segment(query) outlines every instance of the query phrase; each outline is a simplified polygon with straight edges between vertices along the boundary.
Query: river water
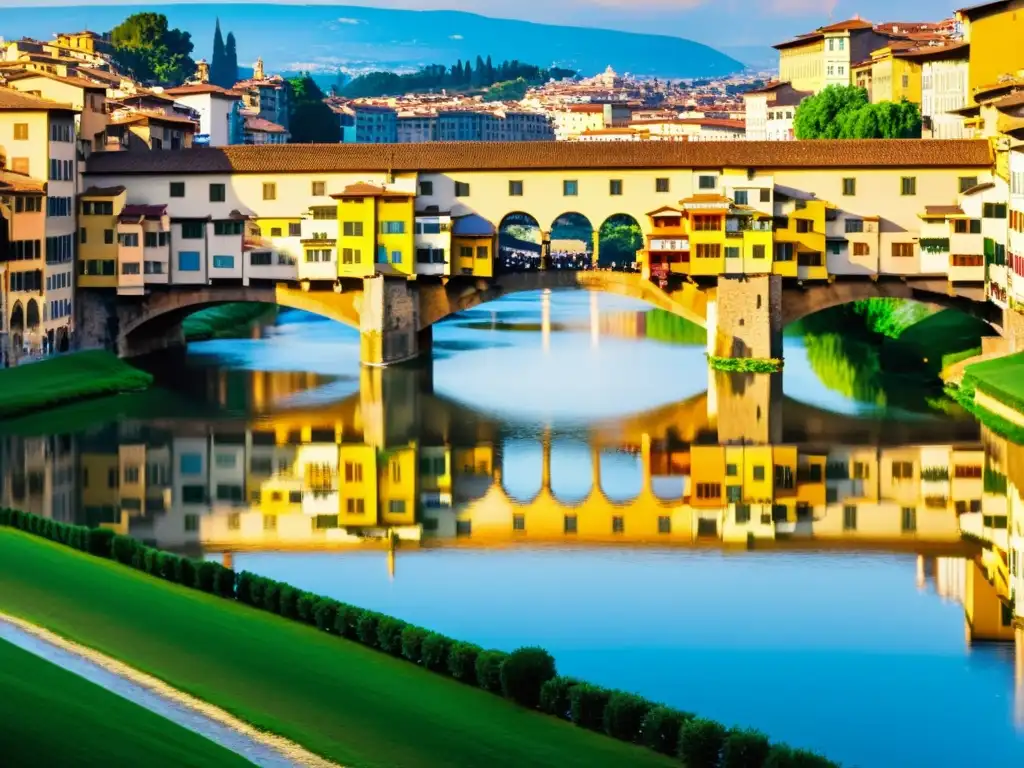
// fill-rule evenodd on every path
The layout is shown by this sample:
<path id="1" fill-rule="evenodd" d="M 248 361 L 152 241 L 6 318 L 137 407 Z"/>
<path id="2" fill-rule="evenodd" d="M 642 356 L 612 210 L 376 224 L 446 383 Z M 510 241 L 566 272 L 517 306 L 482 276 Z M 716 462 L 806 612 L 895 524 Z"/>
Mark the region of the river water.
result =
<path id="1" fill-rule="evenodd" d="M 185 361 L 162 375 L 163 388 L 0 427 L 0 502 L 77 522 L 110 524 L 159 546 L 209 557 L 493 648 L 541 645 L 555 654 L 560 672 L 634 692 L 861 766 L 996 766 L 1024 762 L 1024 632 L 1015 629 L 997 542 L 1012 508 L 1004 466 L 1014 449 L 924 386 L 884 381 L 834 344 L 812 337 L 787 337 L 783 376 L 709 375 L 700 330 L 627 299 L 568 292 L 515 296 L 468 311 L 435 329 L 433 365 L 382 371 L 360 370 L 358 334 L 342 326 L 291 310 L 249 338 L 193 344 Z"/>

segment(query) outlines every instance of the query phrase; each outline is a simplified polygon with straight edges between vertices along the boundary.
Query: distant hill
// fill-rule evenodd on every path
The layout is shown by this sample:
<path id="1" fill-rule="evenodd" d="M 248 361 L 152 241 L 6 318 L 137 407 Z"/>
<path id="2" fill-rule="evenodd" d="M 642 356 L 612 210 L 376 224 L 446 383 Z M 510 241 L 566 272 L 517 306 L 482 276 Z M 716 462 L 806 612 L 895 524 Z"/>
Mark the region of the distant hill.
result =
<path id="1" fill-rule="evenodd" d="M 456 60 L 491 55 L 495 60 L 514 59 L 542 66 L 564 66 L 590 75 L 610 65 L 620 72 L 669 78 L 723 75 L 743 70 L 743 63 L 701 43 L 675 37 L 552 25 L 492 18 L 466 12 L 381 9 L 352 6 L 236 4 L 117 6 L 100 4 L 62 7 L 43 13 L 37 8 L 0 8 L 0 28 L 7 39 L 26 36 L 48 40 L 56 32 L 72 29 L 110 30 L 131 13 L 156 10 L 165 14 L 172 26 L 191 32 L 196 48 L 194 56 L 211 58 L 214 23 L 219 16 L 224 33 L 235 32 L 240 62 L 249 64 L 261 55 L 269 71 L 284 72 L 306 69 L 323 72 L 346 68 L 411 68 L 434 63 L 453 64 Z"/>

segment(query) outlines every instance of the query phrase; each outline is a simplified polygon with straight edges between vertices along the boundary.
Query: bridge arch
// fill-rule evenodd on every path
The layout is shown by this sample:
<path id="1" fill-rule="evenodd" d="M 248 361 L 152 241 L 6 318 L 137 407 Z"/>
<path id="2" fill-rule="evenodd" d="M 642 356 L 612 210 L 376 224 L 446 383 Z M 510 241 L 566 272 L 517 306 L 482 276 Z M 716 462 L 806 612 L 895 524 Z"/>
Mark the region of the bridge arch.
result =
<path id="1" fill-rule="evenodd" d="M 40 321 L 40 312 L 38 302 L 34 299 L 29 299 L 26 306 L 25 319 L 25 325 L 28 330 L 32 330 L 38 328 Z"/>
<path id="2" fill-rule="evenodd" d="M 594 263 L 603 266 L 609 266 L 614 263 L 617 267 L 636 262 L 637 252 L 644 247 L 643 231 L 640 222 L 629 213 L 617 213 L 607 217 L 598 228 L 596 234 L 595 250 L 598 255 Z"/>
<path id="3" fill-rule="evenodd" d="M 550 233 L 551 264 L 552 268 L 584 269 L 592 266 L 592 255 L 595 249 L 596 233 L 592 223 L 586 215 L 575 211 L 561 213 L 551 222 Z"/>
<path id="4" fill-rule="evenodd" d="M 506 272 L 520 270 L 536 270 L 540 268 L 541 246 L 543 235 L 539 221 L 532 214 L 521 211 L 513 211 L 502 217 L 496 229 L 498 238 L 498 250 L 495 268 L 497 272 Z"/>
<path id="5" fill-rule="evenodd" d="M 12 333 L 17 332 L 24 331 L 25 327 L 25 319 L 24 308 L 21 301 L 15 301 L 12 309 L 9 326 Z"/>

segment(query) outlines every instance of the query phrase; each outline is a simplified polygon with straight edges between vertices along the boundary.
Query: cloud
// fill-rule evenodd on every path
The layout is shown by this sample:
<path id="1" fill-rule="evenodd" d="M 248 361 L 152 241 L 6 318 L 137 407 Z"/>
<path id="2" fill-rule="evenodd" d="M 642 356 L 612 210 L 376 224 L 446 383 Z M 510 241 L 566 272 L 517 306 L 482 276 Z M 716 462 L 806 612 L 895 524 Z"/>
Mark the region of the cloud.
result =
<path id="1" fill-rule="evenodd" d="M 455 34 L 450 36 L 449 35 L 449 39 L 454 40 L 464 40 L 464 36 L 460 34 Z"/>
<path id="2" fill-rule="evenodd" d="M 771 10 L 777 13 L 787 15 L 795 15 L 812 14 L 830 16 L 835 10 L 838 4 L 838 0 L 770 0 L 769 5 Z"/>
<path id="3" fill-rule="evenodd" d="M 364 23 L 364 21 L 360 19 L 347 17 L 341 17 L 336 20 L 339 24 L 356 25 Z"/>

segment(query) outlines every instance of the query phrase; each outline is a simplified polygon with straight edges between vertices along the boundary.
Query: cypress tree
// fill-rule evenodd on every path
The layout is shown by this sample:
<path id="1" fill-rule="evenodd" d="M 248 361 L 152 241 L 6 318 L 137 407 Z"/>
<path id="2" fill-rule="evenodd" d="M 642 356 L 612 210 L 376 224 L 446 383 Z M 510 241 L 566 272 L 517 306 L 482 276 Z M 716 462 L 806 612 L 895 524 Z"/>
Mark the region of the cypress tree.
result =
<path id="1" fill-rule="evenodd" d="M 222 85 L 226 75 L 226 55 L 225 46 L 218 18 L 216 21 L 212 58 L 210 66 L 210 80 L 213 84 Z"/>
<path id="2" fill-rule="evenodd" d="M 486 70 L 485 85 L 490 85 L 496 82 L 495 73 L 495 69 L 490 55 L 488 55 L 485 66 Z"/>
<path id="3" fill-rule="evenodd" d="M 231 88 L 238 80 L 238 62 L 236 46 L 236 40 L 233 32 L 229 32 L 226 39 L 225 50 L 225 80 L 221 85 L 226 88 Z"/>

